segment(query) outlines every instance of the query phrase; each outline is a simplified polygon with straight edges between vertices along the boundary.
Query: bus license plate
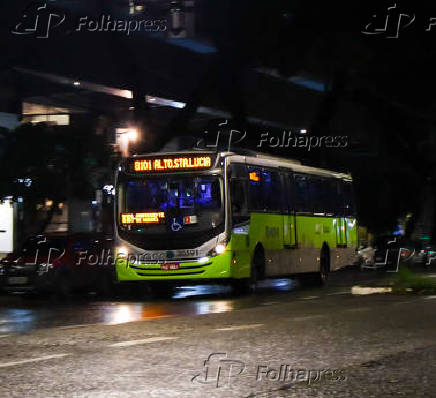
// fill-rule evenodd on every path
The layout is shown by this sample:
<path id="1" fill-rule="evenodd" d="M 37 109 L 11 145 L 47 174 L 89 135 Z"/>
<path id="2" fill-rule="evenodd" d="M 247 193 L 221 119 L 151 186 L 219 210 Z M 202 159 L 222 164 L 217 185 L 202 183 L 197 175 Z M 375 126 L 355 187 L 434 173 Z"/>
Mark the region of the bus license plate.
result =
<path id="1" fill-rule="evenodd" d="M 179 270 L 180 268 L 180 267 L 179 263 L 169 263 L 165 264 L 162 264 L 161 266 L 161 270 Z"/>
<path id="2" fill-rule="evenodd" d="M 9 277 L 8 280 L 8 284 L 11 285 L 23 285 L 28 283 L 28 277 Z"/>

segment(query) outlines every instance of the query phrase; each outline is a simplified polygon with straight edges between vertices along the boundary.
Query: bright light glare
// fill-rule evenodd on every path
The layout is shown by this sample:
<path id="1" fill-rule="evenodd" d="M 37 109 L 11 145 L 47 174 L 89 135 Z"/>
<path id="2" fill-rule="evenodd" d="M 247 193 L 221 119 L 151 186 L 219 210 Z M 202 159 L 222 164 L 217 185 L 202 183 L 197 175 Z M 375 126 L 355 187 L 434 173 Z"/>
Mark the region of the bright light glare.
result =
<path id="1" fill-rule="evenodd" d="M 125 247 L 123 246 L 121 246 L 117 248 L 117 255 L 120 256 L 127 256 L 128 252 L 128 249 Z"/>
<path id="2" fill-rule="evenodd" d="M 129 141 L 135 142 L 136 141 L 138 137 L 138 133 L 136 129 L 129 129 L 127 132 L 127 134 Z"/>
<path id="3" fill-rule="evenodd" d="M 210 258 L 208 257 L 203 257 L 198 260 L 199 263 L 203 263 L 209 261 Z"/>
<path id="4" fill-rule="evenodd" d="M 218 244 L 215 249 L 216 253 L 219 254 L 223 254 L 225 251 L 226 250 L 226 246 L 223 244 Z"/>

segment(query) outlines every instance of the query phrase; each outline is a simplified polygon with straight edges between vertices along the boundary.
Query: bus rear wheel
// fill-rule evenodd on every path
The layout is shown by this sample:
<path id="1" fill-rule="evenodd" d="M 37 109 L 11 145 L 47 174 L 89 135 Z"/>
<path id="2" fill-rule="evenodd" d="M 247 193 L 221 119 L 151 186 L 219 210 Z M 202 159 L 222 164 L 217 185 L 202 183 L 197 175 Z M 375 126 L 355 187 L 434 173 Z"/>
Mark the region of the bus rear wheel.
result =
<path id="1" fill-rule="evenodd" d="M 302 282 L 304 286 L 316 287 L 320 287 L 324 286 L 327 282 L 330 269 L 330 252 L 328 247 L 324 246 L 321 251 L 320 258 L 320 271 L 318 272 L 306 274 L 302 276 Z"/>

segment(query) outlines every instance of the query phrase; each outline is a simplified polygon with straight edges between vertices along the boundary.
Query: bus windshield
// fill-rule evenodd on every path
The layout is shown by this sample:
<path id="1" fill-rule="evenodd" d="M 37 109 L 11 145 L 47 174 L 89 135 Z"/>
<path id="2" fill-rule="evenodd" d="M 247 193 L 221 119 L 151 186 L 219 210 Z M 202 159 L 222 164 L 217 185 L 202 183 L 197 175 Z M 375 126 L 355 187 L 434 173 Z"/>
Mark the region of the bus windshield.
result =
<path id="1" fill-rule="evenodd" d="M 141 234 L 178 234 L 204 232 L 214 229 L 224 223 L 224 214 L 222 180 L 214 176 L 191 177 L 190 178 L 172 177 L 127 180 L 120 183 L 119 188 L 118 206 L 119 210 L 118 223 L 121 230 Z"/>

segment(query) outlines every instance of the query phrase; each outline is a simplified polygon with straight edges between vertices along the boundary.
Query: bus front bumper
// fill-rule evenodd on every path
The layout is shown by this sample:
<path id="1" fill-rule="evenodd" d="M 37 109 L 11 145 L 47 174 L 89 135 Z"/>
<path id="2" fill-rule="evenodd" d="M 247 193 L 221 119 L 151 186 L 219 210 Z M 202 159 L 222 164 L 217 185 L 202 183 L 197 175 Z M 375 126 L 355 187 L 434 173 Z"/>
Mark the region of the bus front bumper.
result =
<path id="1" fill-rule="evenodd" d="M 196 281 L 227 279 L 232 277 L 232 269 L 231 271 L 232 258 L 231 251 L 227 251 L 221 255 L 195 260 L 197 261 L 173 261 L 165 263 L 139 264 L 130 263 L 125 259 L 118 259 L 116 265 L 116 276 L 118 282 L 137 281 Z M 169 269 L 175 267 L 179 269 Z"/>

